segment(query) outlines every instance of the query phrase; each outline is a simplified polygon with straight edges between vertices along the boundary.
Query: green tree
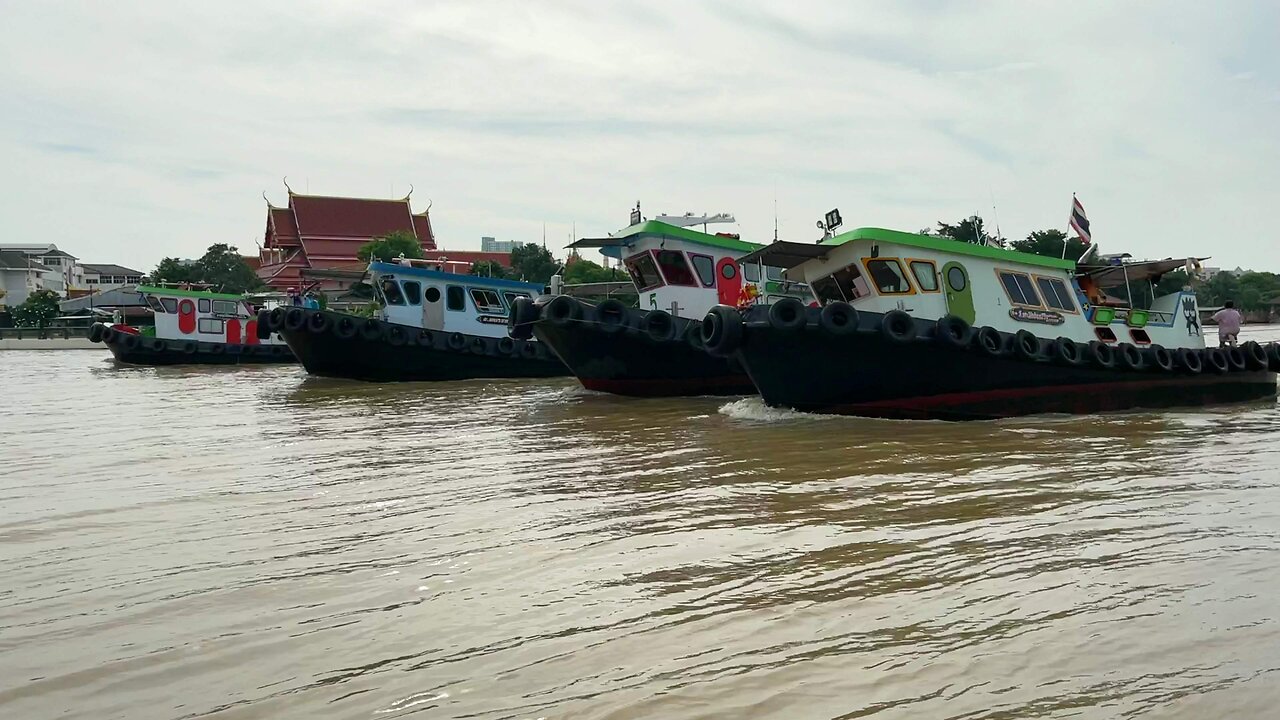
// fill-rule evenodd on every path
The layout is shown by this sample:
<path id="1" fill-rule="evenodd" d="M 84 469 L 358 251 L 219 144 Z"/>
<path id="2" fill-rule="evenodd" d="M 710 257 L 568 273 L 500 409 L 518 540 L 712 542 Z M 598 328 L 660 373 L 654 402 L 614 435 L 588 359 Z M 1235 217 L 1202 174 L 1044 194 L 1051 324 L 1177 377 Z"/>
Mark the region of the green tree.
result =
<path id="1" fill-rule="evenodd" d="M 360 247 L 357 253 L 358 259 L 367 262 L 374 258 L 386 262 L 391 262 L 397 259 L 402 255 L 407 258 L 419 258 L 423 256 L 421 245 L 416 236 L 406 231 L 395 231 L 374 240 Z"/>
<path id="2" fill-rule="evenodd" d="M 194 283 L 201 282 L 197 276 L 197 268 L 195 263 L 184 263 L 177 258 L 165 257 L 150 275 L 151 281 L 157 283 Z"/>
<path id="3" fill-rule="evenodd" d="M 1063 257 L 1064 243 L 1066 247 L 1066 259 L 1078 260 L 1087 247 L 1079 238 L 1068 238 L 1067 232 L 1054 228 L 1030 232 L 1025 239 L 1012 241 L 1009 245 L 1010 249 L 1022 252 L 1051 257 L 1059 258 Z"/>
<path id="4" fill-rule="evenodd" d="M 939 221 L 935 236 L 946 237 L 962 242 L 990 245 L 1004 247 L 1006 243 L 1005 238 L 994 236 L 986 232 L 983 219 L 977 215 L 961 220 L 955 224 L 950 224 Z"/>
<path id="5" fill-rule="evenodd" d="M 503 278 L 507 277 L 507 269 L 500 264 L 492 261 L 482 261 L 472 264 L 470 269 L 469 274 L 476 276 L 499 278 Z"/>
<path id="6" fill-rule="evenodd" d="M 191 263 L 184 263 L 174 258 L 164 258 L 150 276 L 152 283 L 189 283 L 209 286 L 214 292 L 241 293 L 260 289 L 263 284 L 235 247 L 222 243 L 210 246 L 201 258 Z"/>
<path id="7" fill-rule="evenodd" d="M 559 264 L 548 250 L 539 245 L 531 243 L 517 245 L 511 252 L 512 269 L 510 276 L 515 279 L 520 279 L 530 283 L 545 284 L 559 268 Z"/>
<path id="8" fill-rule="evenodd" d="M 578 258 L 566 266 L 562 274 L 564 284 L 577 284 L 622 281 L 629 280 L 629 276 L 624 272 L 615 268 L 607 268 L 589 260 Z"/>
<path id="9" fill-rule="evenodd" d="M 1156 284 L 1155 291 L 1155 296 L 1160 297 L 1176 293 L 1189 286 L 1191 282 L 1185 270 L 1175 270 L 1166 273 L 1160 277 Z"/>
<path id="10" fill-rule="evenodd" d="M 23 303 L 11 309 L 11 315 L 15 325 L 21 327 L 42 327 L 58 315 L 59 309 L 59 296 L 52 290 L 43 289 L 32 292 Z"/>

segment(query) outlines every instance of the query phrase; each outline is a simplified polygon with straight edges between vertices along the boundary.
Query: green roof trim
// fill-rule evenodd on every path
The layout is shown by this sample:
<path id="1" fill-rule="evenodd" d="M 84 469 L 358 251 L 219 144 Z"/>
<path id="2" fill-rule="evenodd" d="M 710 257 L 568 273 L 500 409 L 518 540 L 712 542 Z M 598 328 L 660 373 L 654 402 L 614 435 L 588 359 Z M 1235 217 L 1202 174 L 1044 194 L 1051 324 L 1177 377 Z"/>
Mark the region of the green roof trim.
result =
<path id="1" fill-rule="evenodd" d="M 761 245 L 732 238 L 714 235 L 672 225 L 658 221 L 646 221 L 626 228 L 613 235 L 613 239 L 647 236 L 652 236 L 682 240 L 693 243 L 746 253 L 759 249 Z"/>
<path id="2" fill-rule="evenodd" d="M 880 228 L 858 228 L 824 241 L 821 245 L 838 245 L 857 240 L 871 240 L 915 247 L 942 252 L 973 256 L 994 260 L 1073 271 L 1077 268 L 1073 260 L 1056 258 L 942 238 Z"/>
<path id="3" fill-rule="evenodd" d="M 201 291 L 185 290 L 181 289 L 139 285 L 135 290 L 140 293 L 164 296 L 189 297 L 223 300 L 243 301 L 245 297 L 238 295 Z"/>

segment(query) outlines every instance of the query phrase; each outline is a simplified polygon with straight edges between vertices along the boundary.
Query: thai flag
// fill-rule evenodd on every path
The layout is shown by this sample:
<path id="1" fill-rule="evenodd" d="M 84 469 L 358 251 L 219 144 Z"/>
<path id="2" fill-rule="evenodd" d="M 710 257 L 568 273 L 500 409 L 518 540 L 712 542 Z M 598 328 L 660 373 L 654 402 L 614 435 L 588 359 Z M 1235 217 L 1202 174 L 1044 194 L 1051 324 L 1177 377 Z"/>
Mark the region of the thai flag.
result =
<path id="1" fill-rule="evenodd" d="M 1073 194 L 1073 201 L 1071 215 L 1069 223 L 1071 228 L 1075 230 L 1082 242 L 1086 245 L 1091 243 L 1090 224 L 1082 204 Z"/>

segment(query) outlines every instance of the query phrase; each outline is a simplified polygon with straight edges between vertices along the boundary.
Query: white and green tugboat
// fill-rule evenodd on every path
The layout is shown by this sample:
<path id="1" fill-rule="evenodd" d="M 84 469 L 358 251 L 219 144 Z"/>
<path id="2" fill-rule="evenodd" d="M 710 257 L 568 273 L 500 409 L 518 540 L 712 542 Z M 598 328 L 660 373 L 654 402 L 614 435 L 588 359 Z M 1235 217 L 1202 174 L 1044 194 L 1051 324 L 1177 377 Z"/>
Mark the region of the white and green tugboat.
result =
<path id="1" fill-rule="evenodd" d="M 1137 307 L 1127 300 L 1165 273 L 1197 263 L 1195 258 L 1138 262 L 1097 256 L 1095 244 L 1078 262 L 880 228 L 861 228 L 812 243 L 777 242 L 740 259 L 785 268 L 787 277 L 809 284 L 817 307 L 789 299 L 743 312 L 723 305 L 712 308 L 702 323 L 702 337 L 709 352 L 741 361 L 766 404 L 812 412 L 895 418 L 988 419 L 1039 413 L 1086 413 L 1134 408 L 1195 406 L 1275 397 L 1280 346 L 1245 343 L 1239 347 L 1205 348 L 1195 293 L 1186 289 L 1153 298 L 1148 307 Z"/>

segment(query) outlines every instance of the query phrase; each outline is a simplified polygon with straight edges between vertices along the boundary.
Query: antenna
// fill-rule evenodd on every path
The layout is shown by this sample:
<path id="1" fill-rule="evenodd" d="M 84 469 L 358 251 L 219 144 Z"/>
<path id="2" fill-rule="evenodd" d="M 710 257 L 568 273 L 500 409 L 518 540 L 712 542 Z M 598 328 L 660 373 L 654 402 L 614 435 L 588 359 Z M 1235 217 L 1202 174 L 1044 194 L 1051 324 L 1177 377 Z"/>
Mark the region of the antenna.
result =
<path id="1" fill-rule="evenodd" d="M 996 202 L 993 189 L 989 185 L 989 189 L 991 197 L 993 213 L 993 219 L 995 220 L 996 230 L 996 237 L 998 241 L 1003 238 L 998 217 L 998 213 L 996 207 Z"/>
<path id="2" fill-rule="evenodd" d="M 776 181 L 774 187 L 773 207 L 774 211 L 774 227 L 773 242 L 778 242 L 778 219 L 777 204 Z"/>

